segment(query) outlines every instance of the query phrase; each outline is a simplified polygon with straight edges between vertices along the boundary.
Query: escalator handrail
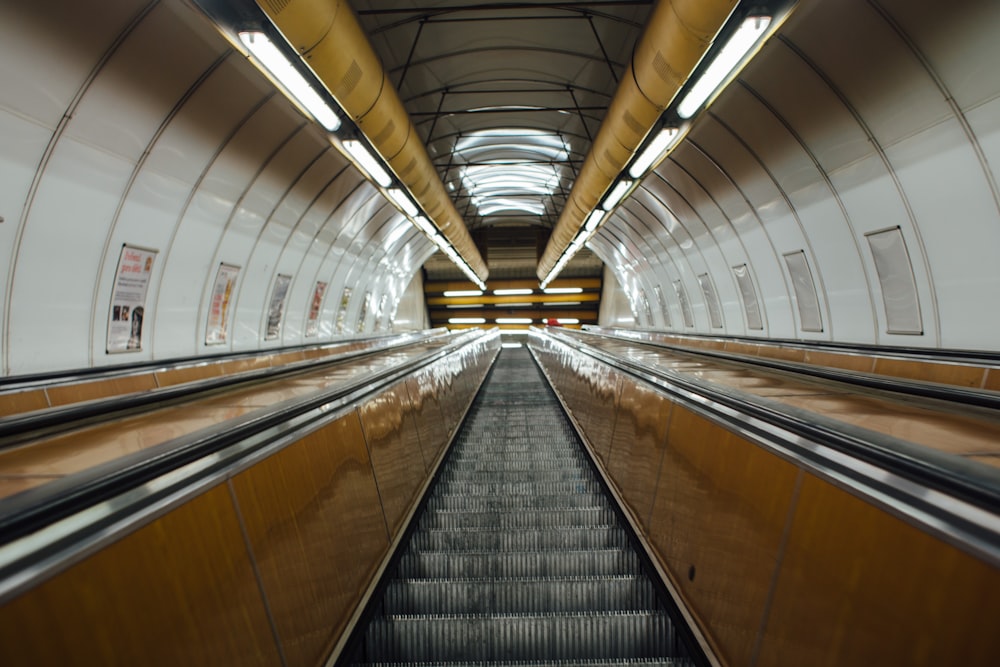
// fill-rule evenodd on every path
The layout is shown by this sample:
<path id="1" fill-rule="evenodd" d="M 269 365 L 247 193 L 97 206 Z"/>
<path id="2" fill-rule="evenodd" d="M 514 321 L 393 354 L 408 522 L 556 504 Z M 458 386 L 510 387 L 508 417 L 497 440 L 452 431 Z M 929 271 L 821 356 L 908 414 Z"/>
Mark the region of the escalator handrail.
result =
<path id="1" fill-rule="evenodd" d="M 48 408 L 0 418 L 0 450 L 20 445 L 29 440 L 72 430 L 144 409 L 170 405 L 206 392 L 274 379 L 326 366 L 341 364 L 392 350 L 397 350 L 435 340 L 441 335 L 413 336 L 405 334 L 398 338 L 387 339 L 384 343 L 336 354 L 328 358 L 303 360 L 272 367 L 249 370 L 224 376 L 212 377 L 143 391 Z"/>
<path id="2" fill-rule="evenodd" d="M 1000 471 L 893 437 L 851 425 L 727 387 L 723 387 L 667 369 L 656 368 L 610 354 L 561 331 L 532 329 L 532 334 L 552 341 L 653 385 L 691 409 L 721 423 L 784 457 L 800 464 L 841 485 L 848 486 L 896 514 L 916 522 L 962 548 L 1000 566 Z"/>
<path id="3" fill-rule="evenodd" d="M 725 361 L 730 361 L 779 371 L 850 384 L 867 388 L 930 399 L 960 403 L 963 407 L 974 406 L 991 410 L 1000 410 L 1000 392 L 958 386 L 821 366 L 806 363 L 760 357 L 724 351 L 687 347 L 646 338 L 641 339 L 615 331 L 588 329 L 573 333 L 639 344 L 661 349 Z"/>
<path id="4" fill-rule="evenodd" d="M 454 336 L 448 343 L 400 364 L 361 375 L 347 383 L 300 398 L 294 398 L 108 462 L 0 500 L 0 548 L 56 522 L 76 514 L 181 468 L 266 433 L 267 438 L 237 456 L 241 459 L 281 438 L 336 415 L 362 399 L 468 345 L 487 340 L 497 333 L 473 330 Z M 211 471 L 205 469 L 192 472 L 193 476 L 172 481 L 172 487 L 192 484 Z M 7 578 L 13 565 L 0 560 L 0 581 Z M 221 465 L 232 466 L 234 461 L 221 460 L 210 469 L 214 471 Z M 36 548 L 44 551 L 50 547 L 42 545 Z"/>

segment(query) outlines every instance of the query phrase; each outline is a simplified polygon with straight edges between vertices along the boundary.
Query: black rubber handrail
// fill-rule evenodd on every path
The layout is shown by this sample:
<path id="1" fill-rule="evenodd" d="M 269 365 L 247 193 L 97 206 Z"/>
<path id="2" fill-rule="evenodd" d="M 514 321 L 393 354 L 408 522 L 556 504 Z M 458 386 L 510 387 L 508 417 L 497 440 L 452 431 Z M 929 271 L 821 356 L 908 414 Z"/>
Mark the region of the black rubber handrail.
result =
<path id="1" fill-rule="evenodd" d="M 440 334 L 422 337 L 387 338 L 385 344 L 347 351 L 327 358 L 298 361 L 275 367 L 261 368 L 225 376 L 206 378 L 182 384 L 48 408 L 0 418 L 0 450 L 22 444 L 33 439 L 65 432 L 154 407 L 165 407 L 211 391 L 235 388 L 351 361 L 395 349 L 400 349 L 437 340 Z"/>
<path id="2" fill-rule="evenodd" d="M 0 393 L 16 390 L 22 390 L 103 378 L 116 378 L 206 363 L 217 363 L 261 356 L 320 349 L 334 349 L 352 344 L 404 340 L 415 335 L 414 333 L 395 333 L 325 341 L 321 343 L 315 343 L 223 353 L 206 356 L 187 356 L 102 366 L 0 377 Z M 448 332 L 444 327 L 419 332 L 424 337 L 444 335 Z"/>
<path id="3" fill-rule="evenodd" d="M 729 388 L 719 386 L 667 369 L 655 368 L 611 354 L 564 332 L 548 330 L 545 334 L 576 351 L 654 385 L 689 408 L 782 451 L 790 452 L 798 459 L 815 463 L 821 468 L 830 468 L 830 462 L 805 443 L 817 443 L 916 484 L 921 488 L 937 491 L 970 504 L 994 516 L 1000 515 L 1000 470 L 922 446 Z M 1000 564 L 1000 533 L 975 521 L 957 517 L 947 508 L 924 502 L 919 509 L 958 529 L 974 541 L 971 548 Z M 915 496 L 906 489 L 895 488 L 876 479 L 859 477 L 857 471 L 850 468 L 838 468 L 836 473 L 855 478 L 869 486 L 879 486 L 881 492 L 911 505 Z"/>
<path id="4" fill-rule="evenodd" d="M 645 329 L 626 329 L 593 325 L 583 325 L 580 330 L 597 333 L 608 333 L 637 341 L 639 337 L 656 336 L 666 336 L 716 341 L 732 341 L 765 346 L 798 348 L 809 350 L 839 352 L 906 360 L 934 360 L 1000 367 L 1000 352 L 985 350 L 963 350 L 951 348 L 927 348 L 900 346 L 879 346 L 850 343 L 782 338 L 759 338 L 748 336 L 721 336 L 709 334 Z"/>
<path id="5" fill-rule="evenodd" d="M 450 342 L 398 365 L 362 375 L 346 384 L 312 394 L 304 398 L 295 398 L 116 459 L 0 500 L 0 546 L 130 490 L 170 472 L 271 430 L 269 436 L 250 450 L 240 452 L 239 457 L 244 457 L 278 439 L 328 416 L 337 409 L 353 403 L 473 342 L 487 334 L 474 330 L 451 337 Z M 223 465 L 231 465 L 232 461 L 219 461 L 212 467 L 194 474 L 205 475 Z M 8 574 L 0 571 L 0 581 Z"/>
<path id="6" fill-rule="evenodd" d="M 945 384 L 814 365 L 806 363 L 746 355 L 734 352 L 686 347 L 682 345 L 644 339 L 639 339 L 613 332 L 590 329 L 575 333 L 661 349 L 665 349 L 691 355 L 755 366 L 808 377 L 837 382 L 883 391 L 983 408 L 990 410 L 1000 410 L 1000 392 Z"/>

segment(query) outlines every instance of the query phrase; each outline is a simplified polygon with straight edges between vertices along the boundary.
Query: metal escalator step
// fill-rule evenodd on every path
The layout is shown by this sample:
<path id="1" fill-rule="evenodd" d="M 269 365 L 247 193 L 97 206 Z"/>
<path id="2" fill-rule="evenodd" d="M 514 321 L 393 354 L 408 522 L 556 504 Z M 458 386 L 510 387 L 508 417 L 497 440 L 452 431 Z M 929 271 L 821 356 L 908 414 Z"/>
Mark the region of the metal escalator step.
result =
<path id="1" fill-rule="evenodd" d="M 677 650 L 673 627 L 665 614 L 654 612 L 617 612 L 613 613 L 454 615 L 433 615 L 421 616 L 388 615 L 374 619 L 365 638 L 369 660 L 437 660 L 563 660 L 632 657 L 662 657 L 676 654 Z"/>
<path id="2" fill-rule="evenodd" d="M 568 499 L 589 498 L 595 496 L 604 497 L 600 483 L 595 479 L 572 481 L 539 481 L 531 482 L 523 481 L 503 482 L 499 481 L 483 482 L 457 481 L 441 482 L 432 495 L 430 501 L 439 500 L 445 505 L 459 501 L 477 502 L 483 499 L 501 499 L 512 502 L 524 496 L 562 496 Z"/>
<path id="3" fill-rule="evenodd" d="M 461 474 L 453 469 L 449 468 L 442 472 L 441 481 L 446 482 L 454 481 L 473 482 L 554 482 L 588 480 L 593 479 L 590 469 L 550 470 L 528 469 L 504 472 L 498 471 L 462 471 Z"/>
<path id="4" fill-rule="evenodd" d="M 384 613 L 392 615 L 447 614 L 466 614 L 555 613 L 629 610 L 634 611 L 655 609 L 657 605 L 656 594 L 650 581 L 643 576 L 627 575 L 606 577 L 435 579 L 397 579 L 388 586 L 384 600 Z"/>
<path id="5" fill-rule="evenodd" d="M 626 575 L 639 572 L 639 560 L 633 550 L 615 549 L 531 551 L 509 552 L 479 551 L 407 551 L 400 559 L 398 576 L 405 578 L 463 578 L 549 576 L 553 577 Z"/>
<path id="6" fill-rule="evenodd" d="M 457 476 L 465 472 L 494 471 L 524 472 L 535 471 L 567 471 L 568 467 L 566 461 L 557 459 L 542 459 L 533 461 L 517 460 L 495 461 L 484 460 L 457 463 L 453 466 L 449 466 L 449 470 L 453 470 Z"/>
<path id="7" fill-rule="evenodd" d="M 516 512 L 445 510 L 432 510 L 425 513 L 420 520 L 420 528 L 432 530 L 461 530 L 481 528 L 496 529 L 534 529 L 603 526 L 611 525 L 617 517 L 610 507 L 591 507 L 589 508 L 551 509 L 529 509 L 523 508 Z"/>
<path id="8" fill-rule="evenodd" d="M 513 485 L 502 491 L 494 487 L 494 492 L 475 495 L 460 493 L 437 494 L 428 499 L 427 510 L 464 510 L 472 512 L 495 511 L 512 511 L 526 509 L 563 509 L 593 507 L 608 507 L 605 497 L 595 490 L 588 490 L 584 485 L 565 484 L 563 489 L 580 489 L 575 493 L 557 490 L 549 490 L 536 484 L 533 489 L 518 489 Z"/>
<path id="9" fill-rule="evenodd" d="M 564 528 L 503 530 L 489 529 L 469 529 L 458 532 L 443 530 L 420 530 L 413 534 L 411 543 L 414 548 L 439 551 L 452 549 L 462 551 L 471 550 L 530 551 L 545 549 L 570 549 L 623 548 L 629 545 L 626 535 L 621 526 L 607 526 L 577 527 Z"/>
<path id="10" fill-rule="evenodd" d="M 634 659 L 582 660 L 566 661 L 562 660 L 540 661 L 534 660 L 530 661 L 450 662 L 444 663 L 439 661 L 431 662 L 386 662 L 364 663 L 370 667 L 487 667 L 553 667 L 628 667 L 632 666 L 643 667 L 693 667 L 694 662 L 685 658 L 638 658 Z"/>

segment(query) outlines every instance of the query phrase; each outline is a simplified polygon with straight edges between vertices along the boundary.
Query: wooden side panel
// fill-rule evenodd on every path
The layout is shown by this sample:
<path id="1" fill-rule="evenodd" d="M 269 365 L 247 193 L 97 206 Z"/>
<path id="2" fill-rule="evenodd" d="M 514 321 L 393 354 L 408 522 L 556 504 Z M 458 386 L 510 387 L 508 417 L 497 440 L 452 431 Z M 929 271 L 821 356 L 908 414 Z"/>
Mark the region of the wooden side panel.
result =
<path id="1" fill-rule="evenodd" d="M 873 372 L 875 361 L 873 357 L 864 355 L 833 352 L 818 350 L 807 350 L 805 354 L 805 363 L 818 366 L 870 373 Z"/>
<path id="2" fill-rule="evenodd" d="M 594 383 L 594 394 L 591 401 L 592 417 L 588 425 L 587 436 L 597 456 L 606 466 L 612 449 L 612 439 L 616 424 L 616 416 L 619 411 L 620 394 L 622 381 L 619 373 L 606 366 L 601 366 Z"/>
<path id="3" fill-rule="evenodd" d="M 632 381 L 627 381 L 623 383 L 607 469 L 612 479 L 635 516 L 643 525 L 646 531 L 666 443 L 667 431 L 673 405 L 668 399 L 650 388 Z"/>
<path id="4" fill-rule="evenodd" d="M 44 389 L 35 389 L 22 391 L 5 393 L 0 396 L 0 417 L 9 416 L 46 408 L 50 407 Z"/>
<path id="5" fill-rule="evenodd" d="M 994 368 L 989 370 L 984 382 L 984 388 L 993 391 L 1000 391 L 1000 369 Z"/>
<path id="6" fill-rule="evenodd" d="M 70 384 L 49 386 L 46 390 L 52 406 L 58 406 L 105 398 L 150 390 L 156 388 L 156 381 L 151 373 L 139 374 Z"/>
<path id="7" fill-rule="evenodd" d="M 732 665 L 749 665 L 773 577 L 799 471 L 796 467 L 682 407 L 674 406 L 650 524 L 650 539 L 690 609 L 710 635 L 720 657 Z"/>
<path id="8" fill-rule="evenodd" d="M 176 368 L 166 369 L 155 373 L 156 382 L 159 387 L 164 387 L 177 385 L 209 378 L 220 377 L 222 370 L 220 364 L 216 363 L 204 363 L 195 365 Z"/>
<path id="9" fill-rule="evenodd" d="M 771 608 L 758 665 L 995 665 L 1000 651 L 996 625 L 1000 612 L 1000 571 L 812 475 L 805 475 Z"/>
<path id="10" fill-rule="evenodd" d="M 24 666 L 133 665 L 174 667 L 178 665 L 243 666 L 281 664 L 278 651 L 228 488 L 221 485 L 163 516 L 0 607 L 0 664 Z"/>
<path id="11" fill-rule="evenodd" d="M 885 358 L 877 358 L 875 365 L 875 373 L 895 377 L 940 383 L 965 387 L 977 388 L 981 386 L 984 372 L 982 367 L 965 365 L 927 362 L 912 360 Z"/>
<path id="12" fill-rule="evenodd" d="M 356 411 L 347 415 L 282 450 L 233 478 L 232 483 L 288 665 L 320 665 L 342 632 L 387 551 L 389 541 L 375 480 Z"/>
<path id="13" fill-rule="evenodd" d="M 415 430 L 405 417 L 404 406 L 401 397 L 406 395 L 405 383 L 400 383 L 371 400 L 359 408 L 360 417 L 390 533 L 390 538 L 394 538 L 401 527 L 403 519 L 415 499 L 416 491 L 425 478 L 425 467 Z"/>
<path id="14" fill-rule="evenodd" d="M 432 464 L 436 461 L 448 439 L 449 435 L 444 422 L 442 408 L 439 397 L 433 391 L 435 385 L 433 368 L 424 371 L 406 381 L 408 395 L 413 408 L 413 416 L 424 457 L 428 463 Z"/>

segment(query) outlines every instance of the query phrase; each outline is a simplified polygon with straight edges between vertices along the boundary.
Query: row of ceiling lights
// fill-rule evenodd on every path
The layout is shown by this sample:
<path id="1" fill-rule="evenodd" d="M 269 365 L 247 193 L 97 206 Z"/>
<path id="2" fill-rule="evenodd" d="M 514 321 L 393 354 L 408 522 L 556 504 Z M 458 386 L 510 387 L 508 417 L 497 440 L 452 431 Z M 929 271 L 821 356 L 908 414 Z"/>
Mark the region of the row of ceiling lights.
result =
<path id="1" fill-rule="evenodd" d="M 360 136 L 356 131 L 342 132 L 343 122 L 340 115 L 264 32 L 256 31 L 243 31 L 238 33 L 239 38 L 252 57 L 252 62 L 273 81 L 293 103 L 306 112 L 330 133 Z M 407 218 L 416 227 L 430 239 L 466 276 L 470 281 L 484 289 L 485 285 L 447 239 L 436 229 L 406 190 L 393 177 L 385 165 L 371 150 L 363 139 L 343 137 L 333 134 L 335 146 L 340 146 L 353 162 Z"/>
<path id="2" fill-rule="evenodd" d="M 543 289 L 556 278 L 565 266 L 589 241 L 605 220 L 634 189 L 646 174 L 666 157 L 690 128 L 689 120 L 718 92 L 735 77 L 749 59 L 748 55 L 762 40 L 772 23 L 772 16 L 754 15 L 745 18 L 724 44 L 713 55 L 710 51 L 711 62 L 693 84 L 686 86 L 676 98 L 680 103 L 670 105 L 661 116 L 660 129 L 648 139 L 645 146 L 622 174 L 610 186 L 598 206 L 587 217 L 583 226 L 541 283 Z"/>
<path id="3" fill-rule="evenodd" d="M 530 295 L 535 293 L 535 290 L 528 288 L 510 288 L 508 289 L 498 289 L 492 290 L 492 294 L 498 296 Z M 483 296 L 485 291 L 479 290 L 451 290 L 443 292 L 443 296 L 448 297 L 470 297 Z M 555 294 L 577 294 L 583 292 L 583 288 L 579 287 L 542 288 L 541 293 L 550 295 Z"/>
<path id="4" fill-rule="evenodd" d="M 528 325 L 536 322 L 532 318 L 501 317 L 493 320 L 496 324 L 521 325 Z M 449 318 L 448 324 L 482 325 L 486 323 L 486 318 L 466 317 L 458 317 L 454 318 Z M 542 323 L 550 324 L 554 322 L 563 325 L 574 325 L 580 322 L 578 318 L 546 318 L 538 321 Z"/>

